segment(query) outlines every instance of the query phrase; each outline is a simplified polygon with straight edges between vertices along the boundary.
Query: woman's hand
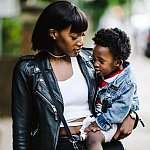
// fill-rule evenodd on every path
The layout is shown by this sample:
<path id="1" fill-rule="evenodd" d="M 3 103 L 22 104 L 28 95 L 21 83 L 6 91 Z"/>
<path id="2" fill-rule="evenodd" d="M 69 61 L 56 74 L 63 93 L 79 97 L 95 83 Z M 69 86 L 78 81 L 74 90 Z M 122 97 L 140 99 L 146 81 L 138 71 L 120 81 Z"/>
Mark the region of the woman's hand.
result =
<path id="1" fill-rule="evenodd" d="M 100 131 L 100 129 L 98 125 L 97 126 L 96 122 L 92 122 L 87 128 L 85 128 L 84 132 L 89 133 L 87 132 L 94 131 L 92 132 Z"/>
<path id="2" fill-rule="evenodd" d="M 129 116 L 131 115 L 128 115 L 124 120 L 125 121 L 121 122 L 123 123 L 118 126 L 118 129 L 116 133 L 113 138 L 116 140 L 119 140 L 124 138 L 131 134 L 134 127 L 135 122 L 136 121 Z"/>

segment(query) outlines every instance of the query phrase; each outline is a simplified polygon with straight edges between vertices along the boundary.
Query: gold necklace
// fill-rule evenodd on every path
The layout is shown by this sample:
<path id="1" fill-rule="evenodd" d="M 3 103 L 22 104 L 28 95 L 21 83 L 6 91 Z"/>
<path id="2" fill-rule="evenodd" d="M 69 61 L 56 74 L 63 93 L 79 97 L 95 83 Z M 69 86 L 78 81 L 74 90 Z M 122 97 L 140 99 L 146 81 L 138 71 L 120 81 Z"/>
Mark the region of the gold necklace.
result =
<path id="1" fill-rule="evenodd" d="M 66 56 L 68 55 L 60 55 L 62 56 L 55 55 L 50 52 L 49 53 L 50 55 L 56 58 L 61 58 Z"/>

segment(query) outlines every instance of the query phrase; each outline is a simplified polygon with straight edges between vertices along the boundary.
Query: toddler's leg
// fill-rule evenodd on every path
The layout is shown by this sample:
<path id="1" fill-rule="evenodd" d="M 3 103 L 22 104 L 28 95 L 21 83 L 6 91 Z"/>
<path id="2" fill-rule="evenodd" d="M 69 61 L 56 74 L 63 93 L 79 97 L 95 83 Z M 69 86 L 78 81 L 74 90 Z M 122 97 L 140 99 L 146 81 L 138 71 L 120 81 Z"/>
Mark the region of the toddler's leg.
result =
<path id="1" fill-rule="evenodd" d="M 105 140 L 105 138 L 103 134 L 102 135 L 101 131 L 92 132 L 92 131 L 88 133 L 87 136 L 87 149 L 90 150 L 103 150 L 102 145 L 102 144 Z"/>

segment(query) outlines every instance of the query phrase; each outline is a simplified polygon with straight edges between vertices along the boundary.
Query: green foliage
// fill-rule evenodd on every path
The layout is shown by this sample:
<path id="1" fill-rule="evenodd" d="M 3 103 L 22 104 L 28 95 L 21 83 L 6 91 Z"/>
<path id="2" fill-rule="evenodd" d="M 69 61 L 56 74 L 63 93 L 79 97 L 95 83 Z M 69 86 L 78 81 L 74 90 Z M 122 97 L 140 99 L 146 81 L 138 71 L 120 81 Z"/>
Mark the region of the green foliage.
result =
<path id="1" fill-rule="evenodd" d="M 21 41 L 21 22 L 17 17 L 15 18 L 7 18 L 3 19 L 3 55 L 12 55 L 14 56 L 19 55 L 20 51 Z"/>
<path id="2" fill-rule="evenodd" d="M 108 2 L 110 3 L 108 4 L 113 5 L 118 4 L 119 5 L 123 5 L 127 3 L 127 1 L 132 1 L 130 0 L 112 0 Z"/>
<path id="3" fill-rule="evenodd" d="M 108 0 L 96 0 L 94 1 L 89 1 L 87 2 L 83 1 L 79 1 L 79 7 L 87 13 L 85 14 L 89 14 L 92 20 L 93 24 L 93 30 L 94 30 L 96 29 L 98 25 L 99 19 L 104 13 L 108 5 Z"/>
<path id="4" fill-rule="evenodd" d="M 48 2 L 49 3 L 57 1 L 55 0 L 38 0 L 38 2 Z"/>

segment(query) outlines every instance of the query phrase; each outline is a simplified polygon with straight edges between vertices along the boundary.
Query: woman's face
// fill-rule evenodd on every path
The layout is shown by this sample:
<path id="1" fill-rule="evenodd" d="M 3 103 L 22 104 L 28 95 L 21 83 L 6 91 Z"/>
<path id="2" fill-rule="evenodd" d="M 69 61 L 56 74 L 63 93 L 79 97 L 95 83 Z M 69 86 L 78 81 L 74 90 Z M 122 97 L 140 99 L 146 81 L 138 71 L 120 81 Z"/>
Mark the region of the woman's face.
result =
<path id="1" fill-rule="evenodd" d="M 80 50 L 80 49 L 83 45 L 84 44 L 83 37 L 85 35 L 84 32 L 78 33 L 72 33 L 70 32 L 71 28 L 71 26 L 69 26 L 69 27 L 59 32 L 57 30 L 55 33 L 55 50 L 54 48 L 55 53 L 60 54 L 65 54 L 72 57 L 76 57 L 79 54 Z"/>
<path id="2" fill-rule="evenodd" d="M 94 48 L 94 67 L 96 71 L 96 73 L 100 76 L 104 76 L 109 74 L 116 69 L 117 69 L 118 65 L 116 61 L 115 59 L 114 61 L 112 54 L 110 52 L 108 47 L 104 47 L 97 45 Z"/>

